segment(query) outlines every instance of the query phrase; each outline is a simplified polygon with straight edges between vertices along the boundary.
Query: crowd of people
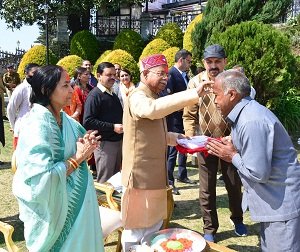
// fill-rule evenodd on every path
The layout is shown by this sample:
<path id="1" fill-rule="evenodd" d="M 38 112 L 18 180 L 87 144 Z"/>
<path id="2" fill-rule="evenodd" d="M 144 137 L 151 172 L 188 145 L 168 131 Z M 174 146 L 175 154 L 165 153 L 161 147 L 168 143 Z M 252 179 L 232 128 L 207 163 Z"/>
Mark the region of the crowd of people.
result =
<path id="1" fill-rule="evenodd" d="M 123 226 L 122 239 L 123 251 L 127 252 L 132 246 L 140 243 L 143 237 L 160 229 L 167 214 L 167 187 L 171 187 L 175 195 L 181 194 L 175 184 L 174 169 L 178 159 L 178 182 L 199 185 L 199 201 L 203 224 L 203 236 L 207 241 L 216 242 L 219 223 L 217 212 L 216 193 L 217 172 L 221 172 L 228 194 L 230 217 L 236 236 L 246 236 L 248 232 L 243 222 L 243 214 L 248 208 L 253 220 L 261 224 L 261 251 L 300 251 L 300 201 L 296 195 L 300 188 L 300 167 L 295 149 L 288 134 L 274 114 L 254 100 L 255 93 L 240 65 L 226 71 L 227 55 L 222 45 L 214 44 L 205 48 L 202 61 L 204 68 L 193 76 L 189 73 L 192 61 L 192 53 L 184 49 L 178 51 L 175 56 L 175 65 L 169 68 L 166 58 L 161 54 L 151 55 L 140 61 L 140 84 L 134 84 L 129 70 L 114 62 L 102 62 L 97 67 L 97 76 L 92 75 L 92 63 L 85 59 L 71 77 L 62 67 L 49 65 L 41 67 L 33 63 L 27 65 L 25 69 L 26 78 L 21 82 L 9 65 L 0 92 L 10 92 L 7 113 L 14 136 L 13 140 L 16 157 L 17 170 L 13 180 L 13 192 L 19 201 L 20 219 L 24 222 L 26 246 L 31 251 L 104 251 L 99 212 L 93 180 L 102 183 L 121 171 L 123 191 L 121 206 L 121 217 Z M 186 164 L 187 156 L 176 151 L 177 139 L 189 138 L 197 135 L 204 135 L 210 138 L 207 145 L 209 155 L 197 153 L 199 168 L 199 181 L 189 180 Z M 0 125 L 0 140 L 4 146 L 3 121 Z"/>

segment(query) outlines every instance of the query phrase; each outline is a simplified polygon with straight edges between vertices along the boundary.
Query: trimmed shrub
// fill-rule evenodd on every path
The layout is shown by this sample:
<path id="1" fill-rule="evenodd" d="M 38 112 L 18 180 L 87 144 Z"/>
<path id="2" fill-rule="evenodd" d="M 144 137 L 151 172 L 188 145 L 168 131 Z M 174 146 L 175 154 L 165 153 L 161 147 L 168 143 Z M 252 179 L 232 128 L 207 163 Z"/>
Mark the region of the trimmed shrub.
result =
<path id="1" fill-rule="evenodd" d="M 97 68 L 100 63 L 104 61 L 102 60 L 111 52 L 113 51 L 111 50 L 107 50 L 103 52 L 97 60 L 94 65 L 93 72 L 94 75 L 96 75 Z"/>
<path id="2" fill-rule="evenodd" d="M 80 57 L 76 55 L 69 55 L 61 59 L 57 62 L 57 65 L 61 66 L 67 71 L 71 78 L 73 77 L 75 72 L 76 68 L 81 66 L 83 59 Z"/>
<path id="3" fill-rule="evenodd" d="M 168 64 L 169 68 L 173 66 L 175 63 L 175 55 L 180 49 L 177 47 L 173 47 L 169 48 L 162 52 L 162 54 L 166 57 Z"/>
<path id="4" fill-rule="evenodd" d="M 183 40 L 183 33 L 181 29 L 178 25 L 177 23 L 167 23 L 160 28 L 155 38 L 160 38 L 168 42 L 171 47 L 177 47 L 182 48 Z"/>
<path id="5" fill-rule="evenodd" d="M 25 72 L 24 74 L 25 66 L 29 63 L 35 63 L 40 65 L 41 66 L 47 65 L 46 64 L 46 47 L 43 45 L 36 45 L 28 50 L 23 56 L 20 62 L 17 72 L 19 73 L 21 80 L 25 78 Z M 49 64 L 54 64 L 57 62 L 57 58 L 56 57 L 52 52 L 53 51 L 49 51 Z"/>
<path id="6" fill-rule="evenodd" d="M 218 43 L 224 46 L 228 59 L 228 67 L 231 67 L 237 64 L 241 65 L 245 68 L 245 72 L 256 91 L 256 100 L 265 105 L 269 99 L 279 96 L 295 85 L 298 72 L 295 58 L 292 54 L 289 39 L 282 33 L 270 25 L 259 23 L 255 21 L 250 21 L 229 27 L 224 33 L 214 33 L 211 38 L 211 44 Z"/>
<path id="7" fill-rule="evenodd" d="M 90 60 L 93 65 L 97 59 L 97 58 L 100 53 L 100 47 L 99 42 L 95 36 L 90 32 L 86 30 L 84 30 L 79 32 L 74 35 L 71 41 L 70 48 L 70 54 L 72 55 L 76 55 L 80 57 L 85 60 Z"/>
<path id="8" fill-rule="evenodd" d="M 267 103 L 267 106 L 276 115 L 289 133 L 292 134 L 298 131 L 299 131 L 300 119 L 300 91 L 299 89 L 291 88 L 280 96 L 272 99 Z"/>
<path id="9" fill-rule="evenodd" d="M 141 54 L 143 50 L 144 46 L 144 42 L 140 34 L 132 30 L 128 29 L 124 29 L 121 33 L 119 33 L 115 40 L 113 50 L 120 49 L 124 50 L 131 54 L 136 61 L 138 61 L 139 57 Z"/>
<path id="10" fill-rule="evenodd" d="M 191 52 L 192 52 L 193 48 L 192 37 L 192 33 L 194 29 L 196 24 L 202 21 L 203 14 L 202 16 L 202 14 L 198 14 L 187 27 L 183 37 L 183 49 L 185 49 Z"/>
<path id="11" fill-rule="evenodd" d="M 119 49 L 111 51 L 106 57 L 104 57 L 100 63 L 102 62 L 106 62 L 117 63 L 123 68 L 125 68 L 129 70 L 132 74 L 134 84 L 135 82 L 136 84 L 139 80 L 139 71 L 137 63 L 132 56 L 127 52 L 123 50 Z"/>
<path id="12" fill-rule="evenodd" d="M 162 53 L 165 50 L 171 47 L 165 40 L 158 38 L 153 40 L 148 44 L 147 45 L 144 49 L 140 57 L 140 60 L 145 58 L 146 57 L 150 55 Z"/>

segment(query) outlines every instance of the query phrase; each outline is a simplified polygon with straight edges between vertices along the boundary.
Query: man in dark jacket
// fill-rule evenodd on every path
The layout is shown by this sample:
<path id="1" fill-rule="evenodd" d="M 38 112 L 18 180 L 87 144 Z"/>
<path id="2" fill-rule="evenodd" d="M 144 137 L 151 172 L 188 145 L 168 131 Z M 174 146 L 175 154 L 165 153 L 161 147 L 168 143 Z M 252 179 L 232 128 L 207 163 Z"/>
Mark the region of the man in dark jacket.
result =
<path id="1" fill-rule="evenodd" d="M 84 113 L 83 126 L 88 130 L 98 130 L 98 132 L 101 136 L 101 144 L 99 148 L 94 151 L 97 173 L 97 181 L 101 183 L 106 181 L 120 170 L 122 158 L 122 149 L 123 127 L 122 123 L 123 109 L 118 97 L 112 90 L 112 87 L 115 81 L 115 68 L 113 64 L 108 62 L 104 62 L 98 65 L 97 72 L 98 84 L 88 95 L 84 108 Z"/>
<path id="2" fill-rule="evenodd" d="M 187 73 L 191 65 L 192 59 L 192 55 L 188 50 L 182 49 L 176 53 L 175 58 L 175 64 L 169 71 L 167 86 L 163 92 L 163 95 L 167 95 L 175 93 L 186 90 L 189 79 Z M 168 172 L 169 184 L 173 186 L 173 194 L 180 195 L 179 190 L 175 186 L 174 176 L 173 176 L 175 165 L 176 165 L 177 155 L 178 154 L 178 181 L 185 183 L 195 183 L 187 177 L 186 161 L 188 157 L 184 154 L 178 153 L 177 151 L 175 146 L 168 146 L 168 153 L 167 166 Z M 167 116 L 167 123 L 168 131 L 179 133 L 184 133 L 183 121 L 182 117 L 183 113 L 183 110 L 179 110 Z"/>

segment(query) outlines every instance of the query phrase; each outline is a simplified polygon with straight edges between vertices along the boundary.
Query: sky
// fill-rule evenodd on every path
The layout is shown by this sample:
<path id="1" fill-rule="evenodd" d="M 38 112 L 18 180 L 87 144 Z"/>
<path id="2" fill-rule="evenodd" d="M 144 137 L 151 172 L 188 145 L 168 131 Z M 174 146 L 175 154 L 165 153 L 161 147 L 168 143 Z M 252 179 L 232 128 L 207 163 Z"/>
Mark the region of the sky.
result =
<path id="1" fill-rule="evenodd" d="M 4 20 L 0 19 L 0 50 L 11 52 L 15 52 L 15 51 L 17 47 L 17 41 L 20 41 L 20 49 L 24 49 L 27 50 L 31 48 L 31 45 L 33 45 L 35 40 L 36 40 L 39 35 L 39 29 L 37 25 L 29 26 L 23 26 L 20 30 L 16 29 L 15 28 L 13 32 L 11 29 L 7 29 L 7 25 Z"/>

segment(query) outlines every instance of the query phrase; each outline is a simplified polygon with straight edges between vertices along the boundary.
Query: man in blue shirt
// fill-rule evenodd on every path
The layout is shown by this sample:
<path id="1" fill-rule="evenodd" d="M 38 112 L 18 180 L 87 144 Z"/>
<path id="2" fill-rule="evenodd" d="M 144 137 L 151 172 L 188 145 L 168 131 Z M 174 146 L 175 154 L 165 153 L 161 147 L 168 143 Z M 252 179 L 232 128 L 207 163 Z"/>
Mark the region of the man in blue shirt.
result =
<path id="1" fill-rule="evenodd" d="M 276 116 L 268 109 L 249 97 L 250 89 L 249 81 L 244 74 L 234 70 L 229 70 L 218 75 L 213 86 L 213 92 L 215 96 L 215 103 L 220 110 L 223 117 L 227 119 L 231 125 L 231 137 L 223 138 L 221 142 L 213 140 L 209 142 L 207 146 L 209 153 L 217 156 L 227 162 L 232 162 L 237 169 L 242 181 L 244 187 L 243 200 L 242 206 L 244 211 L 249 208 L 252 220 L 261 223 L 261 245 L 262 251 L 300 251 L 300 165 L 297 158 L 297 153 L 287 132 Z"/>

